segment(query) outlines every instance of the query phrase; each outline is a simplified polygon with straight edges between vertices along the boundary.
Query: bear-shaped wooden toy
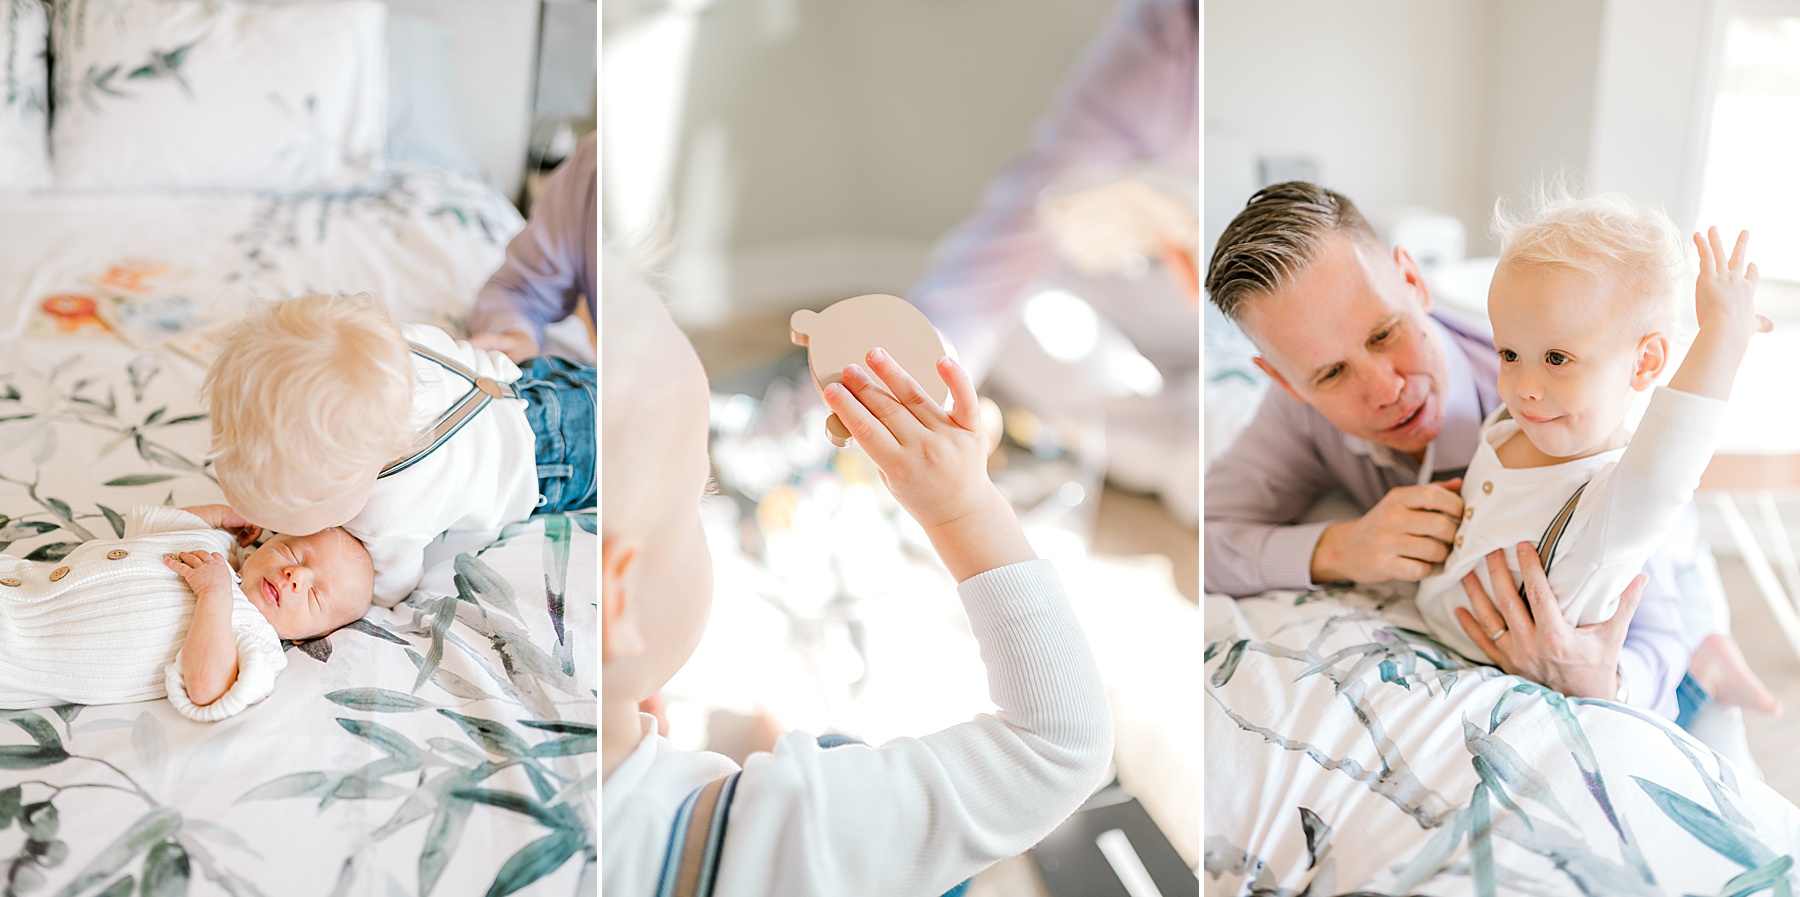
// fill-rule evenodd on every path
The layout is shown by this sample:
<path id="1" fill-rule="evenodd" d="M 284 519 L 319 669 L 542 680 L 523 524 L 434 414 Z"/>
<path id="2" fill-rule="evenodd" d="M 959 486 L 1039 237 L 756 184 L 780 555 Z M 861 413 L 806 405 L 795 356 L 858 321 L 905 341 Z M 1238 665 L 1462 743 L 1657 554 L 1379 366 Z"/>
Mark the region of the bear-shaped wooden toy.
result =
<path id="1" fill-rule="evenodd" d="M 844 299 L 820 311 L 798 310 L 790 318 L 790 336 L 793 343 L 807 347 L 810 371 L 818 390 L 841 380 L 845 366 L 855 363 L 868 371 L 866 355 L 872 348 L 883 348 L 940 406 L 946 403 L 949 391 L 936 369 L 936 362 L 946 354 L 939 336 L 926 317 L 907 301 L 891 295 L 873 294 Z M 833 444 L 843 448 L 850 440 L 850 433 L 834 413 L 826 421 L 827 430 Z"/>

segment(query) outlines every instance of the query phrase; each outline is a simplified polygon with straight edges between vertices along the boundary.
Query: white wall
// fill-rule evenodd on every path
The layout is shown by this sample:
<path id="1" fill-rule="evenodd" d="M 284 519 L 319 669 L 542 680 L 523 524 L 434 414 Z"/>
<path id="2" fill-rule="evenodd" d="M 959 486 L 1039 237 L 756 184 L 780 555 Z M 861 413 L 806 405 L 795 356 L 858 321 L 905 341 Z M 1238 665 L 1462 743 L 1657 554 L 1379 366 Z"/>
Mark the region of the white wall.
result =
<path id="1" fill-rule="evenodd" d="M 1714 4 L 1705 0 L 1606 0 L 1589 174 L 1594 189 L 1619 192 L 1659 203 L 1668 210 L 1679 227 L 1693 226 L 1697 203 L 1712 67 Z"/>
<path id="2" fill-rule="evenodd" d="M 1471 255 L 1495 250 L 1488 223 L 1495 198 L 1521 195 L 1546 177 L 1564 174 L 1590 189 L 1619 191 L 1665 205 L 1679 221 L 1691 217 L 1697 178 L 1712 16 L 1710 0 L 1299 0 L 1208 0 L 1205 38 L 1208 181 L 1241 193 L 1242 176 L 1214 172 L 1212 147 L 1222 146 L 1220 164 L 1240 169 L 1260 153 L 1307 153 L 1319 158 L 1322 181 L 1354 198 L 1378 224 L 1404 206 L 1420 205 L 1452 214 L 1465 222 Z M 1211 219 L 1242 206 L 1208 200 L 1209 233 L 1224 225 Z"/>
<path id="3" fill-rule="evenodd" d="M 1204 6 L 1204 118 L 1210 138 L 1224 133 L 1244 142 L 1252 153 L 1304 153 L 1318 158 L 1321 181 L 1353 198 L 1372 219 L 1382 219 L 1407 206 L 1427 206 L 1473 222 L 1485 209 L 1489 146 L 1486 139 L 1493 64 L 1494 3 L 1481 0 L 1209 0 Z M 1209 220 L 1209 231 L 1224 226 Z"/>
<path id="4" fill-rule="evenodd" d="M 772 311 L 870 290 L 905 292 L 937 238 L 973 210 L 982 187 L 1028 139 L 1030 126 L 1112 6 L 1109 0 L 921 0 L 917 2 L 850 2 L 846 0 L 717 0 L 695 11 L 674 7 L 604 24 L 604 113 L 611 143 L 627 132 L 637 144 L 607 157 L 608 229 L 626 230 L 654 219 L 659 203 L 672 211 L 675 235 L 675 309 L 690 323 L 715 323 L 747 311 Z M 657 51 L 616 54 L 613 50 L 660 28 L 665 33 Z M 643 103 L 643 96 L 668 93 L 668 103 Z M 667 144 L 646 153 L 644 141 Z"/>

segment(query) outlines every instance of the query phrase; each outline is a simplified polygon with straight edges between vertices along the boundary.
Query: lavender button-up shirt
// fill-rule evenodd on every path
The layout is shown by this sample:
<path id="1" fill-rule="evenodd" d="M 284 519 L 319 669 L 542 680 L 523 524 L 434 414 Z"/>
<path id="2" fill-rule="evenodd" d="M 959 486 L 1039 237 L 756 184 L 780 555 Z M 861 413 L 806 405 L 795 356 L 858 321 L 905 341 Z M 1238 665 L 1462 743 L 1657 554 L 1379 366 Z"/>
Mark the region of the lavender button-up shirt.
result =
<path id="1" fill-rule="evenodd" d="M 1270 589 L 1316 588 L 1310 577 L 1311 556 L 1328 522 L 1297 524 L 1319 497 L 1336 489 L 1366 512 L 1393 488 L 1460 477 L 1474 455 L 1481 421 L 1497 404 L 1498 359 L 1488 333 L 1433 315 L 1435 335 L 1444 348 L 1449 371 L 1446 421 L 1421 464 L 1407 455 L 1342 433 L 1311 407 L 1278 389 L 1268 390 L 1256 414 L 1237 440 L 1209 466 L 1204 483 L 1204 574 L 1206 591 L 1242 596 Z M 1723 590 L 1712 565 L 1700 563 L 1692 506 L 1681 528 L 1644 567 L 1650 578 L 1628 632 L 1619 661 L 1631 702 L 1673 718 L 1677 711 L 1674 690 L 1685 673 L 1691 650 L 1681 621 L 1682 588 Z"/>
<path id="2" fill-rule="evenodd" d="M 578 302 L 585 303 L 591 320 L 595 320 L 597 254 L 597 152 L 595 135 L 591 135 L 546 180 L 524 228 L 508 245 L 503 263 L 480 292 L 473 312 L 466 325 L 469 334 L 524 330 L 543 346 L 545 326 L 573 314 Z"/>
<path id="3" fill-rule="evenodd" d="M 1113 169 L 1130 164 L 1150 164 L 1178 170 L 1197 170 L 1199 154 L 1199 70 L 1198 7 L 1196 0 L 1123 0 L 1058 91 L 1051 107 L 1035 125 L 1031 142 L 985 190 L 978 211 L 943 240 L 934 252 L 930 268 L 907 296 L 949 339 L 977 384 L 987 376 L 1009 319 L 1030 283 L 1055 271 L 1061 262 L 1051 233 L 1038 221 L 1037 206 L 1042 191 L 1076 171 Z"/>

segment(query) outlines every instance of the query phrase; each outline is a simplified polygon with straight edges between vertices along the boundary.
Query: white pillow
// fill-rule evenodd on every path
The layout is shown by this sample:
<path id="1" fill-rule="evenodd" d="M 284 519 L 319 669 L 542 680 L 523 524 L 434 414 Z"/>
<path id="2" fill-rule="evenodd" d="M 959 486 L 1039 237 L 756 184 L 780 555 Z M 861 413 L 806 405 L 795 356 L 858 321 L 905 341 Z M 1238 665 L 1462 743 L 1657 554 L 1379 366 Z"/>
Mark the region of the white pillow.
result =
<path id="1" fill-rule="evenodd" d="M 384 53 L 385 6 L 374 0 L 315 0 L 271 6 L 219 0 L 203 3 L 174 0 L 59 0 L 53 24 L 56 117 L 50 134 L 56 186 L 67 189 L 171 188 L 292 190 L 349 185 L 384 163 L 386 77 Z"/>
<path id="2" fill-rule="evenodd" d="M 0 191 L 26 190 L 48 186 L 50 182 L 47 153 L 47 14 L 42 0 L 0 0 Z"/>

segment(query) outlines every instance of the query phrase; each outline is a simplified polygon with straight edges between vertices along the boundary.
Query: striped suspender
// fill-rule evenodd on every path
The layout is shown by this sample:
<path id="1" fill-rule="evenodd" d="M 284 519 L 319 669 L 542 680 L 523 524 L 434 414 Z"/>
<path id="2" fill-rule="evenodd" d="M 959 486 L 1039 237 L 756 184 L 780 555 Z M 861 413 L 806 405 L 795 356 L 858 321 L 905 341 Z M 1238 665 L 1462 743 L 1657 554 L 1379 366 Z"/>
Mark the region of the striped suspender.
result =
<path id="1" fill-rule="evenodd" d="M 734 773 L 712 781 L 692 792 L 683 803 L 676 817 L 656 897 L 711 897 L 724 841 L 728 814 L 740 773 Z"/>
<path id="2" fill-rule="evenodd" d="M 440 416 L 425 435 L 426 445 L 418 451 L 389 463 L 378 474 L 377 479 L 400 473 L 423 459 L 451 438 L 494 398 L 518 398 L 517 390 L 511 384 L 501 384 L 489 378 L 479 376 L 464 364 L 418 343 L 409 341 L 412 353 L 430 360 L 470 383 L 468 392 Z"/>
<path id="3" fill-rule="evenodd" d="M 1546 576 L 1552 564 L 1557 546 L 1573 514 L 1579 499 L 1587 484 L 1585 483 L 1578 487 L 1550 523 L 1538 543 L 1537 548 Z M 1521 599 L 1527 597 L 1522 573 L 1517 591 Z"/>

